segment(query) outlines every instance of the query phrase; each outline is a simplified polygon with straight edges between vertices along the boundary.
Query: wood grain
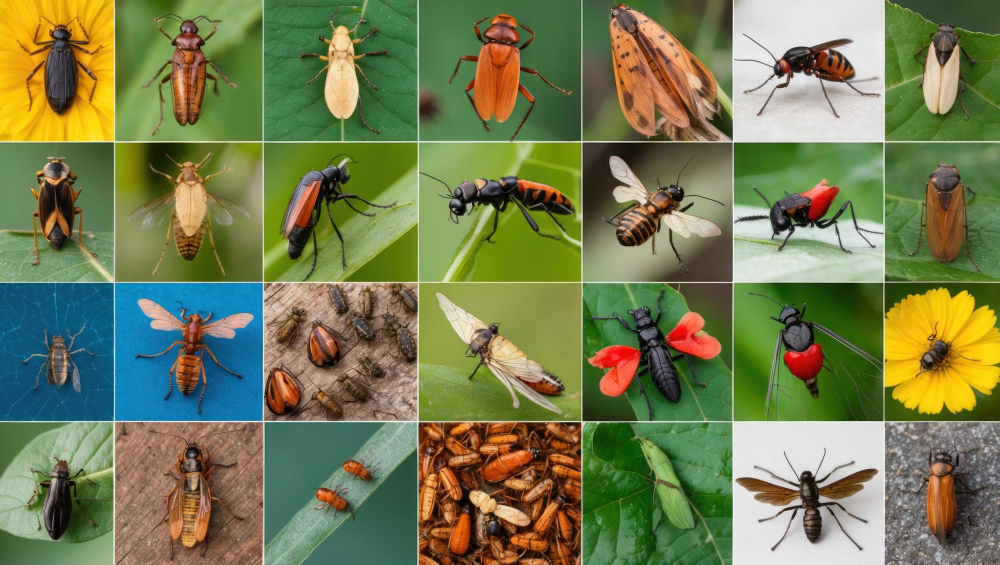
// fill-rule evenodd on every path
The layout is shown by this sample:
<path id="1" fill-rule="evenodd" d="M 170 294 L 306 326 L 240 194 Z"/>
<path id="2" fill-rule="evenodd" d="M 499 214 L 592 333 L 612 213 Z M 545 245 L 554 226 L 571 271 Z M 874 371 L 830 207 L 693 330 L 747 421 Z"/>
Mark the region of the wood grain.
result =
<path id="1" fill-rule="evenodd" d="M 117 565 L 146 565 L 151 563 L 256 565 L 262 563 L 263 531 L 263 440 L 261 423 L 178 424 L 160 423 L 121 423 L 116 425 L 116 491 L 115 552 Z M 214 464 L 237 464 L 233 467 L 217 468 L 209 478 L 212 495 L 222 500 L 231 511 L 245 520 L 236 520 L 217 504 L 213 505 L 207 539 L 207 554 L 202 558 L 203 542 L 187 549 L 178 540 L 174 542 L 175 561 L 170 561 L 170 539 L 166 515 L 165 498 L 176 482 L 164 473 L 172 472 L 177 477 L 176 458 L 184 452 L 185 444 L 179 439 L 149 432 L 153 430 L 178 435 L 193 441 L 211 433 L 244 428 L 244 432 L 228 433 L 208 438 L 199 443 L 209 450 Z"/>
<path id="2" fill-rule="evenodd" d="M 388 311 L 418 339 L 417 315 L 404 309 L 387 285 L 369 284 L 375 297 L 374 316 L 368 321 L 378 335 L 374 342 L 359 340 L 347 322 L 349 313 L 338 314 L 329 295 L 330 284 L 302 283 L 272 283 L 264 286 L 264 312 L 266 325 L 264 379 L 272 368 L 284 366 L 298 378 L 303 388 L 301 401 L 298 410 L 277 417 L 264 407 L 265 420 L 326 420 L 326 413 L 311 397 L 320 389 L 339 398 L 344 411 L 344 420 L 355 421 L 388 420 L 417 420 L 417 363 L 406 361 L 399 352 L 397 342 L 382 330 L 385 326 L 382 314 Z M 337 366 L 318 368 L 307 358 L 308 335 L 315 321 L 319 321 L 342 335 L 343 356 Z M 307 311 L 297 335 L 285 344 L 278 343 L 274 336 L 293 306 Z M 352 398 L 337 379 L 346 373 L 373 390 L 373 398 L 365 402 L 346 402 Z M 367 353 L 385 369 L 386 376 L 380 379 L 362 378 L 359 358 Z M 364 284 L 340 284 L 352 312 L 356 307 Z M 416 285 L 406 287 L 416 297 Z"/>

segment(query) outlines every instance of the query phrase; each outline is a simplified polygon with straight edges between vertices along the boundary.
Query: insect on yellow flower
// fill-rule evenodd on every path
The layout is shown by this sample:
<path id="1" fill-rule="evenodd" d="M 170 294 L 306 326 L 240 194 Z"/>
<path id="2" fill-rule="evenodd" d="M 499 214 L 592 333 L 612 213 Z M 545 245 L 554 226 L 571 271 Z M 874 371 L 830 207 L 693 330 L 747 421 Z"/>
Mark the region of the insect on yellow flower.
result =
<path id="1" fill-rule="evenodd" d="M 886 315 L 886 373 L 885 387 L 894 387 L 892 396 L 911 410 L 916 409 L 922 414 L 939 414 L 945 406 L 952 414 L 974 409 L 977 401 L 974 390 L 989 396 L 1000 380 L 1000 330 L 996 326 L 997 319 L 994 310 L 985 305 L 975 309 L 975 298 L 965 290 L 952 297 L 946 288 L 938 288 L 921 295 L 910 295 L 893 306 Z"/>
<path id="2" fill-rule="evenodd" d="M 7 40 L 0 42 L 0 58 L 8 63 L 4 73 L 0 74 L 0 106 L 5 109 L 0 115 L 0 140 L 33 141 L 100 141 L 113 139 L 114 113 L 114 2 L 110 0 L 64 0 L 60 2 L 45 0 L 24 0 L 5 3 L 6 10 L 0 26 L 0 32 Z M 77 82 L 75 96 L 65 107 L 63 114 L 57 113 L 46 100 L 46 80 L 52 48 L 43 49 L 57 37 L 52 34 L 60 24 L 66 28 L 56 33 L 59 37 L 68 36 L 73 43 L 89 41 L 72 49 Z M 56 70 L 69 71 L 64 65 Z M 35 99 L 29 102 L 29 90 Z M 85 67 L 91 72 L 87 74 L 80 65 Z"/>

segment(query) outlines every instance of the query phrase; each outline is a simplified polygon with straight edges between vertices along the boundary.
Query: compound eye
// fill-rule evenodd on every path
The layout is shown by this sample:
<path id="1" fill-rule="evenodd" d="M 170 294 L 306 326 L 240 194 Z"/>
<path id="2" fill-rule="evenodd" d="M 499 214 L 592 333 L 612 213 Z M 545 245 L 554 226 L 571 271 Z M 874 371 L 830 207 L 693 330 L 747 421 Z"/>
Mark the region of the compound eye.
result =
<path id="1" fill-rule="evenodd" d="M 449 204 L 450 209 L 455 215 L 459 216 L 464 215 L 466 211 L 466 207 L 465 203 L 458 199 L 452 199 Z"/>

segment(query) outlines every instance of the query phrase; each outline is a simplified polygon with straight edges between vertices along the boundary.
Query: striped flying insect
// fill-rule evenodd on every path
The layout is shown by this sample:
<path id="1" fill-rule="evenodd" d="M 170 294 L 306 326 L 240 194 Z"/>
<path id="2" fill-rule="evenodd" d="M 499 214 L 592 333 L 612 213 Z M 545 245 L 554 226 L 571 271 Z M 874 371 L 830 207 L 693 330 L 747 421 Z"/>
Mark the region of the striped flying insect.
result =
<path id="1" fill-rule="evenodd" d="M 161 224 L 165 218 L 170 217 L 165 244 L 160 257 L 151 274 L 155 275 L 164 257 L 172 231 L 178 252 L 187 261 L 193 260 L 200 249 L 206 231 L 219 268 L 224 277 L 225 272 L 215 246 L 212 230 L 212 218 L 219 225 L 232 225 L 234 214 L 249 220 L 249 214 L 241 205 L 220 196 L 207 192 L 205 185 L 211 178 L 223 175 L 228 169 L 228 165 L 220 171 L 202 178 L 198 172 L 214 155 L 209 152 L 200 163 L 186 162 L 180 164 L 167 154 L 170 160 L 182 170 L 176 179 L 154 168 L 150 162 L 149 167 L 153 172 L 166 178 L 176 185 L 172 191 L 136 208 L 128 217 L 127 222 L 140 221 L 143 229 L 148 229 Z"/>
<path id="2" fill-rule="evenodd" d="M 464 343 L 468 345 L 465 356 L 472 357 L 478 355 L 482 358 L 468 379 L 474 377 L 480 366 L 486 365 L 511 394 L 514 408 L 519 408 L 519 400 L 515 393 L 514 389 L 533 402 L 549 410 L 561 414 L 561 410 L 545 398 L 542 394 L 556 395 L 562 393 L 565 388 L 559 378 L 547 371 L 538 363 L 528 358 L 525 353 L 504 337 L 498 334 L 499 324 L 495 323 L 488 325 L 455 304 L 441 293 L 435 293 L 441 307 L 450 323 Z"/>
<path id="3" fill-rule="evenodd" d="M 661 221 L 665 221 L 669 230 L 669 242 L 683 270 L 688 272 L 673 242 L 673 232 L 687 239 L 693 234 L 703 237 L 721 236 L 720 228 L 709 220 L 684 213 L 694 205 L 692 202 L 680 209 L 680 203 L 685 197 L 685 191 L 679 184 L 680 175 L 693 159 L 693 155 L 678 174 L 676 183 L 663 188 L 657 179 L 657 191 L 650 193 L 621 157 L 611 156 L 609 162 L 612 175 L 623 184 L 615 188 L 612 194 L 618 203 L 635 202 L 609 219 L 601 218 L 605 222 L 616 226 L 616 237 L 622 246 L 639 246 L 647 240 L 652 240 L 652 253 L 655 254 L 655 236 L 661 227 Z M 725 206 L 722 202 L 700 195 L 686 195 L 690 197 L 700 197 Z"/>

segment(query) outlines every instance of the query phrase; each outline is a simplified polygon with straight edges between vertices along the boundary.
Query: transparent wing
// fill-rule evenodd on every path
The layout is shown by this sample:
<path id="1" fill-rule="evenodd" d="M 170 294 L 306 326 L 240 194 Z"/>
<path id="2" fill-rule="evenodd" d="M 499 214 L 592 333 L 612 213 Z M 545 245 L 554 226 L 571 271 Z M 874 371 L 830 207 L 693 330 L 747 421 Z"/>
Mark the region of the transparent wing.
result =
<path id="1" fill-rule="evenodd" d="M 72 366 L 72 385 L 74 389 L 77 393 L 81 393 L 80 375 L 76 364 L 71 358 L 69 361 Z"/>
<path id="2" fill-rule="evenodd" d="M 253 319 L 253 315 L 246 313 L 233 314 L 222 319 L 204 326 L 202 329 L 204 334 L 227 339 L 231 339 L 235 337 L 235 330 L 246 327 Z"/>
<path id="3" fill-rule="evenodd" d="M 648 200 L 648 191 L 622 159 L 616 156 L 609 157 L 609 166 L 614 177 L 621 182 L 625 183 L 626 186 L 620 186 L 614 189 L 613 194 L 617 202 L 623 203 L 635 200 L 642 204 Z"/>
<path id="4" fill-rule="evenodd" d="M 212 500 L 209 485 L 203 474 L 199 475 L 199 483 L 200 499 L 195 524 L 195 536 L 198 541 L 203 541 L 206 535 L 210 520 L 211 506 Z"/>
<path id="5" fill-rule="evenodd" d="M 455 304 L 443 294 L 436 292 L 435 295 L 438 299 L 440 307 L 456 332 L 460 337 L 464 343 L 468 344 L 472 341 L 473 335 L 477 331 L 488 327 L 480 320 Z"/>
<path id="6" fill-rule="evenodd" d="M 158 225 L 162 225 L 164 221 L 174 209 L 174 193 L 170 192 L 138 207 L 127 217 L 128 222 L 142 221 L 141 225 L 142 229 L 148 229 Z"/>
<path id="7" fill-rule="evenodd" d="M 174 330 L 183 331 L 185 324 L 183 323 L 161 306 L 151 300 L 143 298 L 138 300 L 138 304 L 144 314 L 153 320 L 149 325 L 154 329 L 166 331 L 170 331 Z"/>
<path id="8" fill-rule="evenodd" d="M 519 407 L 519 402 L 513 391 L 515 389 L 528 399 L 537 404 L 560 415 L 562 411 L 539 393 L 527 385 L 526 382 L 537 382 L 546 378 L 547 373 L 541 365 L 530 359 L 519 349 L 508 340 L 498 335 L 493 338 L 490 343 L 490 354 L 484 361 L 494 374 L 506 387 L 512 396 L 514 408 Z"/>
<path id="9" fill-rule="evenodd" d="M 692 233 L 701 237 L 712 237 L 721 235 L 721 229 L 714 223 L 709 220 L 695 216 L 680 212 L 675 211 L 667 214 L 663 217 L 664 221 L 670 229 L 679 235 L 686 238 L 690 236 Z"/>
<path id="10" fill-rule="evenodd" d="M 240 204 L 211 193 L 207 193 L 207 203 L 213 219 L 218 225 L 231 225 L 233 221 L 233 215 L 241 216 L 245 219 L 249 219 L 249 214 Z"/>
<path id="11" fill-rule="evenodd" d="M 183 474 L 178 480 L 174 488 L 168 495 L 167 505 L 169 521 L 169 529 L 171 538 L 176 539 L 180 537 L 183 526 L 183 507 L 182 503 L 185 480 Z"/>
<path id="12" fill-rule="evenodd" d="M 812 326 L 818 329 L 838 342 L 845 347 L 863 358 L 876 368 L 880 370 L 882 369 L 882 363 L 873 356 L 861 348 L 835 332 L 813 321 Z"/>

